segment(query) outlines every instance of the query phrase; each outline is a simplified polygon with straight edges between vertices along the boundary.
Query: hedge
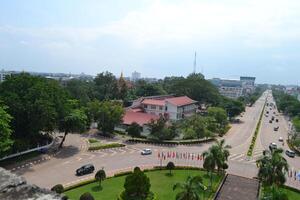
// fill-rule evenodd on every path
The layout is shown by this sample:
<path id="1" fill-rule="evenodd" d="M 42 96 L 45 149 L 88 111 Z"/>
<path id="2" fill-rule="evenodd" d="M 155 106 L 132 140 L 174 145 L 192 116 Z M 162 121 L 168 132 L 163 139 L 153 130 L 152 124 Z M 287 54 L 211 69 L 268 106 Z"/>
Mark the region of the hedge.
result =
<path id="1" fill-rule="evenodd" d="M 213 138 L 198 140 L 190 140 L 172 141 L 160 141 L 148 139 L 140 139 L 136 138 L 134 139 L 129 139 L 125 142 L 134 143 L 139 143 L 150 144 L 167 145 L 185 145 L 198 144 L 214 141 L 216 140 Z"/>
<path id="2" fill-rule="evenodd" d="M 91 146 L 88 148 L 89 151 L 98 150 L 112 148 L 122 147 L 126 146 L 126 145 L 118 143 L 111 143 L 109 144 L 102 144 Z"/>

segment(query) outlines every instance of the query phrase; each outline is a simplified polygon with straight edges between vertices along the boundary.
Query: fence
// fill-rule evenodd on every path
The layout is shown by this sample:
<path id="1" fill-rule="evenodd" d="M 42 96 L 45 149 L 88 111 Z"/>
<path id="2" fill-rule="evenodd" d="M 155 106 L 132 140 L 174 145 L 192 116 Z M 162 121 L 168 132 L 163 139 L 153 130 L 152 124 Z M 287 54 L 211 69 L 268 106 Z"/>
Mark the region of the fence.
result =
<path id="1" fill-rule="evenodd" d="M 1 161 L 11 158 L 26 154 L 32 152 L 44 149 L 47 149 L 51 147 L 54 143 L 55 139 L 53 139 L 51 143 L 43 146 L 38 146 L 35 148 L 31 149 L 21 152 L 20 152 L 6 156 L 0 159 L 0 161 Z"/>

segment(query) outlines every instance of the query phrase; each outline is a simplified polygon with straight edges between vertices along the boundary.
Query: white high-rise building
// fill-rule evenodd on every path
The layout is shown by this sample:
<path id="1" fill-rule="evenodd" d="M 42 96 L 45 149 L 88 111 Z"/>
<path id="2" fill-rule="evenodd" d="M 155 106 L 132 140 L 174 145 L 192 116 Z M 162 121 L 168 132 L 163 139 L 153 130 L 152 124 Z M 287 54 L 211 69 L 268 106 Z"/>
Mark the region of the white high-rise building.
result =
<path id="1" fill-rule="evenodd" d="M 1 70 L 0 73 L 0 82 L 2 82 L 7 78 L 5 77 L 11 75 L 11 72 L 6 72 L 8 71 Z"/>
<path id="2" fill-rule="evenodd" d="M 131 80 L 132 81 L 134 82 L 139 80 L 140 78 L 141 80 L 141 73 L 135 71 L 132 73 Z"/>

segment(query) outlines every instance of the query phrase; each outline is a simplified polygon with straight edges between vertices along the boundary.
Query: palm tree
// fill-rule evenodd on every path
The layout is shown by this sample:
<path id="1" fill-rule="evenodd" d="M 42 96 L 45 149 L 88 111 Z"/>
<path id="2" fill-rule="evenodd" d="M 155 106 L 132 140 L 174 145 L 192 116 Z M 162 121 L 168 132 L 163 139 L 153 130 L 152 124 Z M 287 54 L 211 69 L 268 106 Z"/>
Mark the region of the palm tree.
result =
<path id="1" fill-rule="evenodd" d="M 285 193 L 281 190 L 276 187 L 272 186 L 270 189 L 270 191 L 268 191 L 264 192 L 264 196 L 263 199 L 266 200 L 288 200 L 288 197 L 286 193 Z"/>
<path id="2" fill-rule="evenodd" d="M 288 164 L 286 160 L 282 155 L 283 150 L 281 149 L 276 149 L 271 151 L 266 150 L 263 157 L 256 161 L 257 165 L 259 168 L 258 176 L 259 178 L 263 183 L 264 184 L 268 186 L 272 186 L 274 183 L 277 187 L 284 184 L 286 180 L 285 176 L 288 170 Z"/>
<path id="3" fill-rule="evenodd" d="M 179 189 L 181 190 L 176 196 L 176 200 L 200 200 L 201 198 L 200 193 L 201 195 L 201 192 L 206 190 L 207 189 L 205 185 L 203 185 L 203 181 L 201 177 L 200 176 L 196 176 L 194 177 L 188 176 L 186 182 L 182 183 L 177 183 L 173 186 L 173 190 Z"/>
<path id="4" fill-rule="evenodd" d="M 203 168 L 207 170 L 207 172 L 210 172 L 210 188 L 212 188 L 212 184 L 213 172 L 215 169 L 217 165 L 217 162 L 216 161 L 214 151 L 215 153 L 215 147 L 211 147 L 209 151 L 206 151 L 202 154 L 204 159 Z"/>

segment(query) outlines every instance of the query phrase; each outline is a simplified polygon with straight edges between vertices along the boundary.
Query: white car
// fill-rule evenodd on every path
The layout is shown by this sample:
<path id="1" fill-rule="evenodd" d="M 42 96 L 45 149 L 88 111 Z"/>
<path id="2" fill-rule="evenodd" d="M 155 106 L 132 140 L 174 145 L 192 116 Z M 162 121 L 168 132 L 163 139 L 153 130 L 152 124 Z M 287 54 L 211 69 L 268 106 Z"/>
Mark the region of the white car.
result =
<path id="1" fill-rule="evenodd" d="M 148 155 L 152 154 L 152 153 L 151 149 L 145 149 L 141 151 L 141 155 Z"/>
<path id="2" fill-rule="evenodd" d="M 278 141 L 281 142 L 283 142 L 283 138 L 281 137 L 279 137 Z"/>

